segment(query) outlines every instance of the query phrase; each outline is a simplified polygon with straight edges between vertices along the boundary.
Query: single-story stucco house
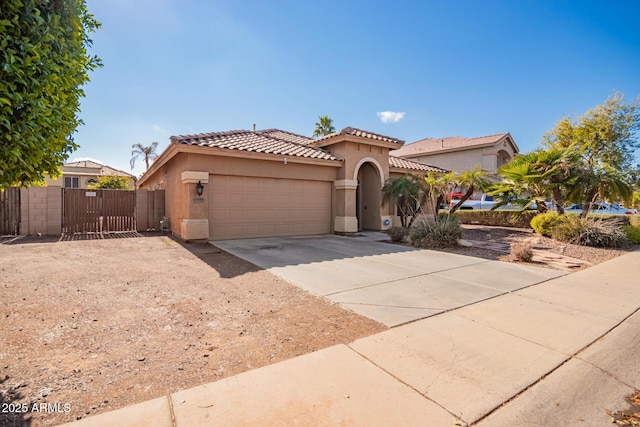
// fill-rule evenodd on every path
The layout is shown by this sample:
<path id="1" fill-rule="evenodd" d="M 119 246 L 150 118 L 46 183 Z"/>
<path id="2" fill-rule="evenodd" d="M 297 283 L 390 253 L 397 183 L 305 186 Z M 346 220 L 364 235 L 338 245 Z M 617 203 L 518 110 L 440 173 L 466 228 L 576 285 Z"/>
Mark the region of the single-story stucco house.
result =
<path id="1" fill-rule="evenodd" d="M 128 187 L 134 190 L 136 182 L 135 176 L 123 171 L 89 160 L 78 161 L 65 163 L 61 168 L 61 175 L 54 179 L 46 177 L 46 185 L 52 187 L 57 187 L 87 189 L 90 186 L 97 183 L 100 176 L 110 175 L 117 176 L 126 177 L 128 181 Z"/>
<path id="2" fill-rule="evenodd" d="M 438 165 L 439 167 L 454 171 L 472 170 L 479 166 L 484 171 L 494 174 L 498 168 L 510 161 L 519 151 L 518 147 L 509 132 L 486 136 L 470 138 L 460 137 L 434 138 L 427 138 L 405 145 L 391 153 L 392 155 L 430 164 Z"/>
<path id="3" fill-rule="evenodd" d="M 399 223 L 394 206 L 382 203 L 381 188 L 387 179 L 410 173 L 443 172 L 444 169 L 389 154 L 402 146 L 404 141 L 349 127 L 316 140 L 278 129 L 215 132 L 171 137 L 171 142 L 137 183 L 139 188 L 151 190 L 165 189 L 165 214 L 169 218 L 171 231 L 185 240 L 209 240 L 334 233 L 353 233 L 363 229 L 383 230 Z"/>

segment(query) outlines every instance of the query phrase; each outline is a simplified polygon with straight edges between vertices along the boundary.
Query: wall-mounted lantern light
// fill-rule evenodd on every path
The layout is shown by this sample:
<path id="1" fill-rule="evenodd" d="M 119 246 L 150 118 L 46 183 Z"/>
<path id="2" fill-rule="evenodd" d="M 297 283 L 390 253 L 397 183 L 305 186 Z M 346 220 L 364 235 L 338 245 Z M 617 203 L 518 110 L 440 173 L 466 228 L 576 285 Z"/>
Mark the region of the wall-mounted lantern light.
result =
<path id="1" fill-rule="evenodd" d="M 204 185 L 200 182 L 202 181 L 198 181 L 198 183 L 196 185 L 196 191 L 198 195 L 198 196 L 202 196 L 204 188 Z"/>

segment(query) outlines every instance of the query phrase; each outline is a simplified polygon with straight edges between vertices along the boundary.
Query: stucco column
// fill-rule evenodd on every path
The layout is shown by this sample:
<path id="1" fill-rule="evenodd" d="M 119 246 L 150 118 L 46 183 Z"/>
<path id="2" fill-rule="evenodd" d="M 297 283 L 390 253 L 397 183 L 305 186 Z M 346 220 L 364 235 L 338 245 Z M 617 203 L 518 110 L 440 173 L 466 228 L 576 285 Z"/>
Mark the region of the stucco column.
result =
<path id="1" fill-rule="evenodd" d="M 182 171 L 181 178 L 183 186 L 183 198 L 182 202 L 186 208 L 185 210 L 186 214 L 182 220 L 180 226 L 180 236 L 187 241 L 202 240 L 209 240 L 208 203 L 208 198 L 207 194 L 209 178 L 209 173 L 200 171 Z M 198 196 L 197 189 L 198 182 L 204 186 L 202 194 Z"/>
<path id="2" fill-rule="evenodd" d="M 356 214 L 356 192 L 358 184 L 358 180 L 350 180 L 347 179 L 334 181 L 336 208 L 336 214 L 334 218 L 334 231 L 340 233 L 356 233 L 358 230 L 358 220 Z"/>

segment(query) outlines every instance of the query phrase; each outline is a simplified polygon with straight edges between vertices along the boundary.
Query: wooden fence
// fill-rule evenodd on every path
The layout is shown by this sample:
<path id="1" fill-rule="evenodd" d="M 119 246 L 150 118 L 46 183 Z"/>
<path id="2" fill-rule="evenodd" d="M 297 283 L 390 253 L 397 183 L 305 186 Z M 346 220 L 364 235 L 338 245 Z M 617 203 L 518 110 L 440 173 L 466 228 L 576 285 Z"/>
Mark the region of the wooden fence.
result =
<path id="1" fill-rule="evenodd" d="M 0 235 L 18 235 L 20 231 L 20 188 L 12 187 L 4 190 L 5 191 L 0 191 Z"/>
<path id="2" fill-rule="evenodd" d="M 136 231 L 136 198 L 135 191 L 96 189 L 92 190 L 80 189 L 63 189 L 63 225 L 62 234 L 81 233 L 100 233 L 126 231 Z"/>

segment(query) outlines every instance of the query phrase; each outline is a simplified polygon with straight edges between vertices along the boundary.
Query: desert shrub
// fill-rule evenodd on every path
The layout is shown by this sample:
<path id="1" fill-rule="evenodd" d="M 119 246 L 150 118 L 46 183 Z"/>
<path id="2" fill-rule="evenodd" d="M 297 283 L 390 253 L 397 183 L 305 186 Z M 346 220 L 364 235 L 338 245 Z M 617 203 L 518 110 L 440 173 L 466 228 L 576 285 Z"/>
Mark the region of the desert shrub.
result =
<path id="1" fill-rule="evenodd" d="M 583 219 L 576 216 L 566 216 L 566 218 L 555 225 L 552 231 L 552 237 L 558 240 L 578 245 L 599 247 L 619 247 L 628 243 L 627 237 L 620 224 L 615 218 L 606 220 L 589 218 Z"/>
<path id="2" fill-rule="evenodd" d="M 387 233 L 390 237 L 392 242 L 397 243 L 403 242 L 405 238 L 408 233 L 407 229 L 403 227 L 393 227 L 389 229 L 388 228 Z"/>
<path id="3" fill-rule="evenodd" d="M 632 215 L 612 214 L 589 214 L 589 218 L 596 220 L 601 220 L 606 222 L 613 221 L 619 226 L 629 225 Z"/>
<path id="4" fill-rule="evenodd" d="M 634 244 L 640 244 L 640 227 L 629 225 L 623 227 L 623 231 L 624 231 L 629 241 Z"/>
<path id="5" fill-rule="evenodd" d="M 530 223 L 532 219 L 538 213 L 535 211 L 525 211 L 518 217 L 514 216 L 515 211 L 493 210 L 459 210 L 455 212 L 460 224 L 473 224 L 489 226 L 499 226 L 523 228 L 531 228 Z"/>
<path id="6" fill-rule="evenodd" d="M 537 214 L 530 222 L 531 228 L 533 228 L 535 232 L 544 236 L 550 237 L 552 235 L 552 231 L 556 224 L 561 221 L 560 217 L 561 216 L 554 212 L 546 212 L 548 213 Z"/>
<path id="7" fill-rule="evenodd" d="M 514 255 L 517 260 L 524 262 L 530 262 L 533 257 L 533 251 L 530 243 L 523 242 L 519 242 L 521 243 L 516 243 L 512 245 L 511 249 L 511 253 Z"/>
<path id="8" fill-rule="evenodd" d="M 462 229 L 456 217 L 454 216 L 440 216 L 436 221 L 434 218 L 423 218 L 417 221 L 411 230 L 411 241 L 413 246 L 424 248 L 438 248 L 456 246 L 458 241 L 462 236 Z"/>

